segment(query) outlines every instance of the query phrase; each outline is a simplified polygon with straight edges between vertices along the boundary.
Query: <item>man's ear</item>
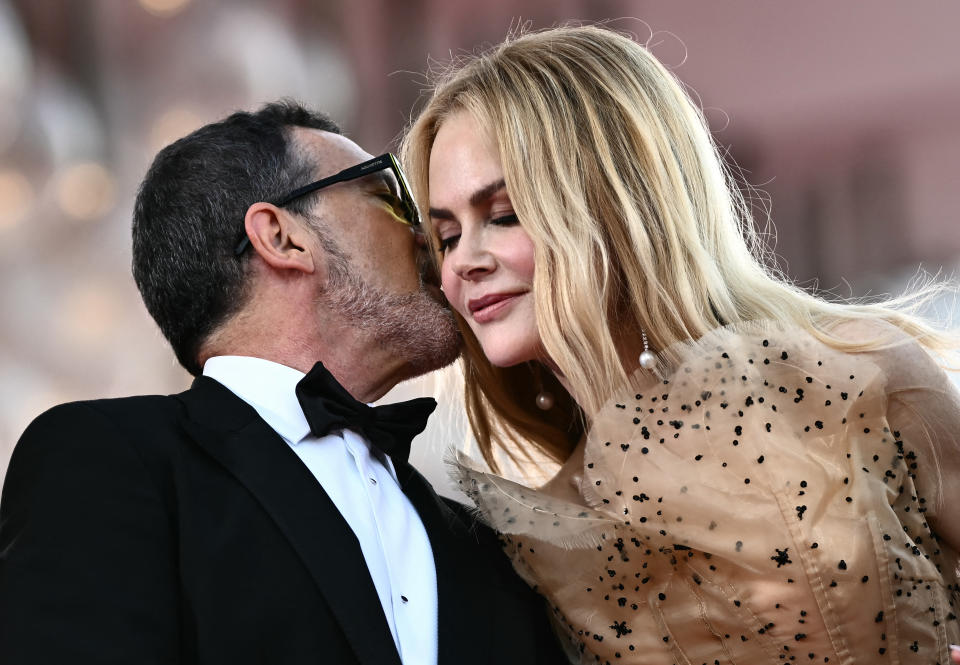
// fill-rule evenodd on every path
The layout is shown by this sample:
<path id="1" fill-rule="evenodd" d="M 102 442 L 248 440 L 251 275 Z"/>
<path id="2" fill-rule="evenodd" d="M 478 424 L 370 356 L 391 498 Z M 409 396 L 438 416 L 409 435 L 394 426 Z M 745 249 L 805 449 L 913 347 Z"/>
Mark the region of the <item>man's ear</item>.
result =
<path id="1" fill-rule="evenodd" d="M 317 267 L 308 237 L 309 231 L 294 215 L 272 204 L 265 202 L 258 202 L 249 207 L 245 216 L 245 229 L 252 248 L 267 264 L 278 270 L 287 269 L 297 270 L 307 273 L 313 273 Z"/>

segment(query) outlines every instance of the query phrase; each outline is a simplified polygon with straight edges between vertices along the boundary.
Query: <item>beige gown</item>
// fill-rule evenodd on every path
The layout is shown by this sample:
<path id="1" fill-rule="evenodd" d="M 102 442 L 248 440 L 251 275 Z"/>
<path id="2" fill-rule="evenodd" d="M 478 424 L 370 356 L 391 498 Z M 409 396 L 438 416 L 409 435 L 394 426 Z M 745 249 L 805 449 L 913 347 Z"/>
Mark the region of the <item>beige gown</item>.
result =
<path id="1" fill-rule="evenodd" d="M 939 448 L 957 450 L 957 439 L 939 443 L 935 438 L 958 436 L 960 401 L 944 374 L 912 340 L 880 352 L 853 354 L 836 351 L 802 332 L 767 323 L 718 329 L 695 343 L 679 345 L 660 357 L 660 380 L 639 372 L 632 387 L 617 396 L 595 417 L 575 473 L 579 489 L 571 500 L 484 472 L 461 454 L 455 464 L 459 482 L 488 522 L 505 535 L 505 547 L 518 572 L 547 599 L 574 662 L 668 664 L 855 663 L 949 663 L 948 644 L 960 642 L 957 552 L 934 534 L 927 518 L 960 520 L 960 506 L 938 506 L 939 485 L 936 465 L 926 463 Z"/>

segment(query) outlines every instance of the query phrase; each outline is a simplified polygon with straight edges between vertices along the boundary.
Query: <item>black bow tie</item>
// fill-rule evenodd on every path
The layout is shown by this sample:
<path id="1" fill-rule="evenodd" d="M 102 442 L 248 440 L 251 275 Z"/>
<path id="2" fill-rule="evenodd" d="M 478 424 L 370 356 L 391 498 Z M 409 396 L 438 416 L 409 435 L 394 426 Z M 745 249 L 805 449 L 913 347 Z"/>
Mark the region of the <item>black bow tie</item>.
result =
<path id="1" fill-rule="evenodd" d="M 408 457 L 412 438 L 424 430 L 428 418 L 437 406 L 433 398 L 419 398 L 403 402 L 372 407 L 358 401 L 347 392 L 321 363 L 317 362 L 311 370 L 296 386 L 296 394 L 312 433 L 319 438 L 335 430 L 350 429 L 361 433 L 375 446 L 395 459 L 406 461 Z"/>

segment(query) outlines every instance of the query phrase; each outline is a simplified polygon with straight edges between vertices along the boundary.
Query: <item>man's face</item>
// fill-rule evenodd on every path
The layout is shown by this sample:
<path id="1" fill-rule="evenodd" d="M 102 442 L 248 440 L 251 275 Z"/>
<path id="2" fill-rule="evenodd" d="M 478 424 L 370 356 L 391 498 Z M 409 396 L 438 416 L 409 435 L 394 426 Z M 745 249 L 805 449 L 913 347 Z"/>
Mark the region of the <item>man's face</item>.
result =
<path id="1" fill-rule="evenodd" d="M 396 184 L 390 171 L 382 171 L 357 179 L 335 184 L 318 192 L 311 213 L 321 227 L 321 252 L 328 258 L 327 282 L 319 298 L 325 306 L 342 314 L 348 323 L 369 334 L 380 345 L 393 351 L 411 365 L 414 375 L 447 365 L 459 355 L 460 339 L 453 317 L 445 305 L 432 272 L 424 244 L 411 226 L 402 222 L 393 204 Z M 347 138 L 324 131 L 296 128 L 294 136 L 302 147 L 319 155 L 317 179 L 329 176 L 373 157 Z"/>

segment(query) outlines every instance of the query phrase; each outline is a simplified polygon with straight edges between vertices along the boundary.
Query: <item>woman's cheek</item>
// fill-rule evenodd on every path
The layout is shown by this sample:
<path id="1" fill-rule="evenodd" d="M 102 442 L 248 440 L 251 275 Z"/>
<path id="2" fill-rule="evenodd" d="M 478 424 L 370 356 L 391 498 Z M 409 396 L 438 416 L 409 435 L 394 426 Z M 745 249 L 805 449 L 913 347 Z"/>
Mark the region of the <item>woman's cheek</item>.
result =
<path id="1" fill-rule="evenodd" d="M 463 305 L 460 301 L 460 287 L 458 279 L 447 266 L 444 262 L 441 266 L 441 286 L 445 297 L 450 306 L 460 314 L 464 315 L 464 309 Z"/>

